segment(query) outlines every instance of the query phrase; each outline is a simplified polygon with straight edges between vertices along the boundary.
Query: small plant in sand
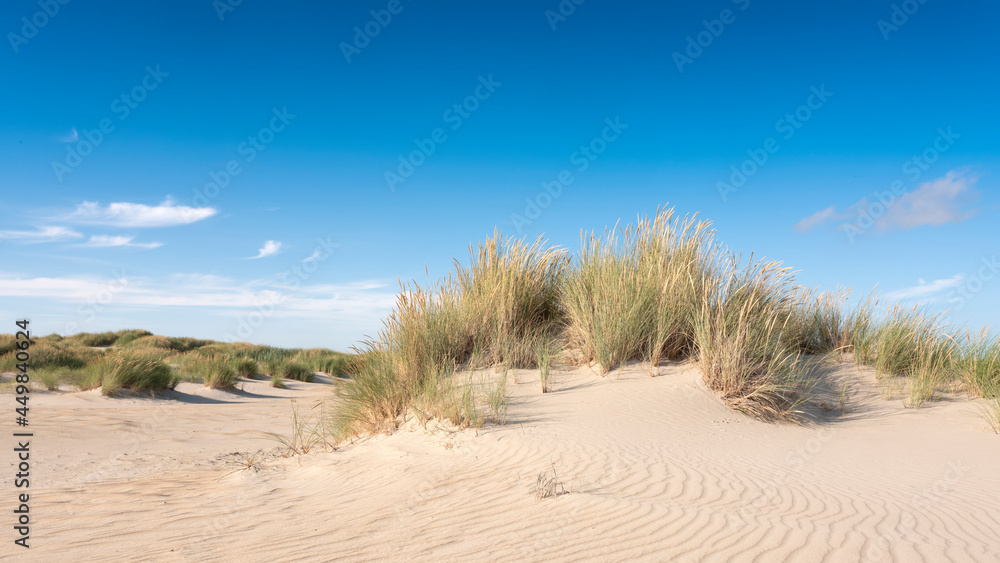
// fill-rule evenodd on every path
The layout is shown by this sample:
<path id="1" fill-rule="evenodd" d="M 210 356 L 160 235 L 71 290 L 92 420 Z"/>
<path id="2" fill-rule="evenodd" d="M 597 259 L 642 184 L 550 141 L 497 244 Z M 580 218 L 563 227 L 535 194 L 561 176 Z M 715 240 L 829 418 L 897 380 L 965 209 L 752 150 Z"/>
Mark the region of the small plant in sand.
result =
<path id="1" fill-rule="evenodd" d="M 259 451 L 252 453 L 238 453 L 236 459 L 227 461 L 226 465 L 236 468 L 220 477 L 220 480 L 235 473 L 258 472 L 261 470 L 260 461 L 261 455 Z"/>
<path id="2" fill-rule="evenodd" d="M 499 425 L 503 425 L 506 421 L 509 398 L 507 391 L 507 373 L 505 370 L 495 383 L 487 383 L 486 390 L 486 397 L 492 422 Z"/>
<path id="3" fill-rule="evenodd" d="M 52 370 L 44 370 L 37 372 L 37 377 L 48 391 L 54 391 L 59 389 L 60 381 L 60 376 L 59 372 Z"/>
<path id="4" fill-rule="evenodd" d="M 982 399 L 982 401 L 978 406 L 982 418 L 986 421 L 989 428 L 995 433 L 1000 434 L 1000 391 L 999 393 L 988 398 Z"/>
<path id="5" fill-rule="evenodd" d="M 837 392 L 838 403 L 840 412 L 845 414 L 849 412 L 848 402 L 849 398 L 849 386 L 848 381 L 845 380 L 839 388 Z"/>
<path id="6" fill-rule="evenodd" d="M 306 454 L 321 445 L 326 449 L 336 449 L 336 446 L 328 440 L 331 435 L 329 414 L 326 410 L 324 403 L 320 402 L 314 403 L 313 409 L 319 407 L 319 414 L 313 419 L 301 418 L 298 412 L 295 399 L 292 399 L 292 430 L 290 435 L 286 436 L 273 432 L 260 432 L 264 435 L 278 442 L 284 448 L 283 457 Z"/>
<path id="7" fill-rule="evenodd" d="M 534 348 L 536 356 L 536 362 L 539 370 L 541 389 L 542 394 L 549 392 L 549 385 L 550 369 L 552 361 L 552 342 L 547 336 L 541 336 L 534 343 Z"/>
<path id="8" fill-rule="evenodd" d="M 540 500 L 566 494 L 568 494 L 568 491 L 558 477 L 556 469 L 553 463 L 551 470 L 546 472 L 540 472 L 537 476 L 534 489 L 536 499 Z"/>
<path id="9" fill-rule="evenodd" d="M 271 385 L 273 388 L 284 389 L 286 388 L 285 383 L 284 385 L 283 378 L 278 374 L 276 373 L 271 376 Z"/>

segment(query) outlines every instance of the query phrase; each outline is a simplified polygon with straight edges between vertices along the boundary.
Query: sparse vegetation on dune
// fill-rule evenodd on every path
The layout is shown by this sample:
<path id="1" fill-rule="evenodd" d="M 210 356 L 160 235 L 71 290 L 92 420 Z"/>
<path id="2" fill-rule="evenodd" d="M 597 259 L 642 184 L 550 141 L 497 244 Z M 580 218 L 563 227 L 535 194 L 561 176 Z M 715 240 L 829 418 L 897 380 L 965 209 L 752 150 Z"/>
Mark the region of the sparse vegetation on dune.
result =
<path id="1" fill-rule="evenodd" d="M 113 391 L 117 380 L 108 380 L 107 375 L 114 362 L 123 357 L 140 358 L 165 364 L 175 379 L 204 383 L 207 387 L 230 389 L 235 387 L 238 377 L 254 377 L 263 362 L 270 362 L 287 377 L 311 382 L 315 371 L 345 376 L 351 360 L 351 355 L 324 349 L 286 349 L 242 343 L 226 343 L 186 337 L 169 337 L 156 335 L 144 330 L 129 329 L 115 332 L 81 333 L 67 337 L 52 335 L 32 339 L 30 365 L 40 383 L 48 389 L 56 389 L 61 382 L 74 385 L 83 391 L 103 387 Z M 0 371 L 13 372 L 17 363 L 14 335 L 4 334 L 0 336 Z"/>

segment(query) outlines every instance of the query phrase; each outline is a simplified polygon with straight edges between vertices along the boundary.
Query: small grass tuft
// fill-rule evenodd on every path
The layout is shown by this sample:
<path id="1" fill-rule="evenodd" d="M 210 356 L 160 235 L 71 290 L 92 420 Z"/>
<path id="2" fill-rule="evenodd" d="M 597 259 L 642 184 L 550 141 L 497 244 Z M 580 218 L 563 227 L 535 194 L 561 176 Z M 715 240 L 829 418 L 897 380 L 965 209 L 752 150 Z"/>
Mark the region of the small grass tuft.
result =
<path id="1" fill-rule="evenodd" d="M 274 388 L 285 389 L 286 387 L 281 376 L 276 373 L 271 376 L 271 386 Z"/>
<path id="2" fill-rule="evenodd" d="M 560 496 L 569 492 L 559 479 L 554 463 L 549 472 L 540 472 L 537 476 L 534 489 L 536 499 L 539 500 Z"/>

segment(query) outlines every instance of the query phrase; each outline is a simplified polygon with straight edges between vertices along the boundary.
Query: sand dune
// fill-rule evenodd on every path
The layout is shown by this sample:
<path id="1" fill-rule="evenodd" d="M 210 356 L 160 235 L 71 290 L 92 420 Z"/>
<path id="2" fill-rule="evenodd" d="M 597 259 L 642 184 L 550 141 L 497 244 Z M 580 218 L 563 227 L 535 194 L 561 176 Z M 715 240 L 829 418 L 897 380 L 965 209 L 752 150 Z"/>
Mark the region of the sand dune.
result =
<path id="1" fill-rule="evenodd" d="M 380 436 L 333 451 L 283 459 L 256 431 L 289 432 L 292 397 L 302 411 L 331 392 L 328 380 L 313 384 L 292 382 L 288 390 L 276 390 L 261 382 L 246 383 L 243 392 L 227 393 L 184 383 L 167 399 L 108 399 L 96 393 L 39 393 L 31 400 L 35 426 L 32 549 L 13 552 L 8 541 L 2 553 L 33 561 L 430 560 L 625 561 L 998 561 L 1000 552 L 1000 437 L 988 431 L 968 400 L 951 396 L 915 411 L 879 397 L 871 373 L 846 365 L 831 369 L 830 377 L 850 382 L 849 412 L 815 410 L 816 422 L 802 426 L 761 424 L 728 410 L 702 383 L 690 365 L 673 365 L 651 378 L 646 367 L 627 368 L 602 379 L 584 369 L 557 371 L 553 393 L 538 393 L 537 372 L 517 371 L 507 426 L 454 432 L 411 424 L 393 436 Z M 534 493 L 537 475 L 554 470 L 569 493 L 539 500 Z M 261 470 L 230 474 L 237 453 L 263 451 Z"/>

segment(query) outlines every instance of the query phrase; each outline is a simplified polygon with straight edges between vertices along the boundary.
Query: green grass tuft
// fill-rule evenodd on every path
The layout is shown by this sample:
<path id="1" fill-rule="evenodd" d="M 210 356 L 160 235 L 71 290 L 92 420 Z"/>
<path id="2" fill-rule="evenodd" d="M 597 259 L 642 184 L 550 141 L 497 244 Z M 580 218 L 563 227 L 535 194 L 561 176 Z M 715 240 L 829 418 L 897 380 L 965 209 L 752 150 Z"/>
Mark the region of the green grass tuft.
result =
<path id="1" fill-rule="evenodd" d="M 170 368 L 165 363 L 158 359 L 134 353 L 125 352 L 115 354 L 107 358 L 102 364 L 102 375 L 101 386 L 103 395 L 115 395 L 126 391 L 132 393 L 147 392 L 154 393 L 173 389 L 177 383 L 177 379 Z"/>

